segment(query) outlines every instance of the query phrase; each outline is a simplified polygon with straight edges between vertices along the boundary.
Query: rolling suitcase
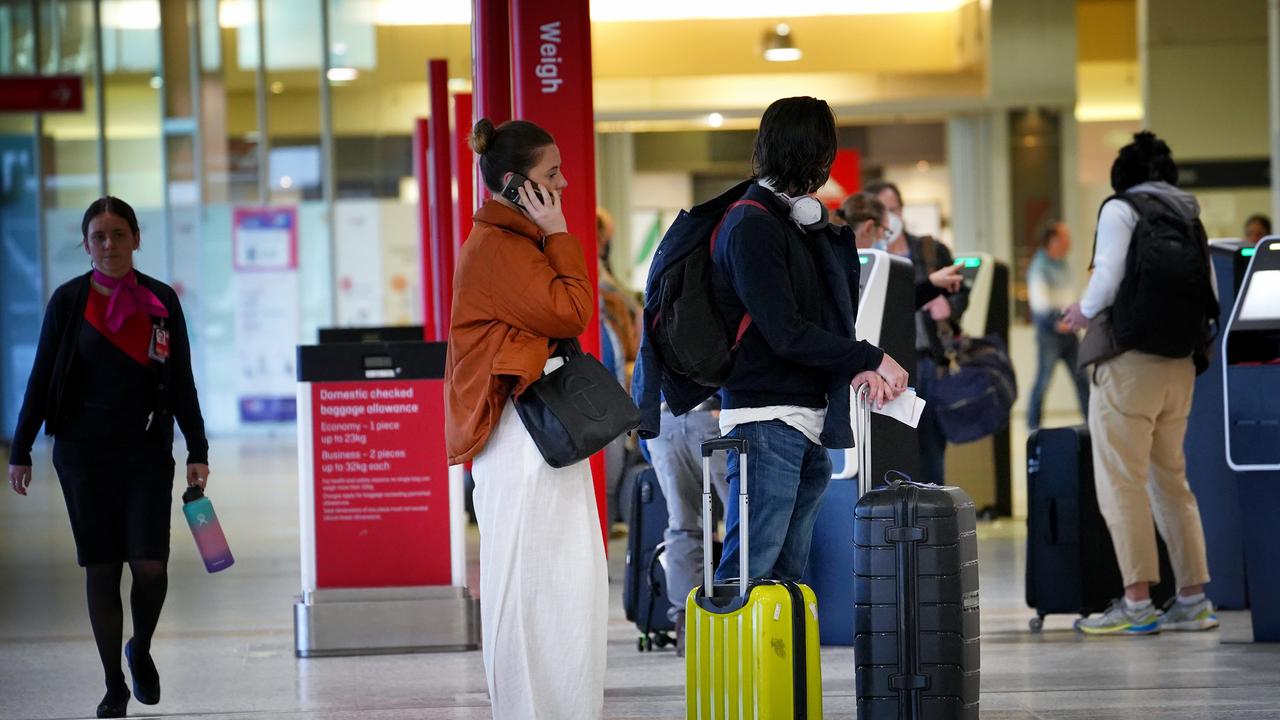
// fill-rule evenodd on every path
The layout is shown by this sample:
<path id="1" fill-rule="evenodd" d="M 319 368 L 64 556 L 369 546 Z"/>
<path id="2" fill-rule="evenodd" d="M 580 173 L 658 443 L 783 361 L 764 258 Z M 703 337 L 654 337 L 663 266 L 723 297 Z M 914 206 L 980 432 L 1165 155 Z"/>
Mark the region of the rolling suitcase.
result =
<path id="1" fill-rule="evenodd" d="M 1027 517 L 1026 602 L 1038 615 L 1029 622 L 1032 632 L 1042 631 L 1044 617 L 1050 614 L 1077 614 L 1085 616 L 1106 610 L 1110 602 L 1123 595 L 1123 583 L 1110 534 L 1098 504 L 1094 479 L 1090 434 L 1086 426 L 1037 430 L 1028 438 L 1028 513 Z M 1173 572 L 1163 540 L 1157 536 L 1162 582 L 1152 587 L 1152 598 L 1157 607 L 1162 607 L 1176 592 Z"/>
<path id="2" fill-rule="evenodd" d="M 748 574 L 749 538 L 748 442 L 742 438 L 722 438 L 703 443 L 704 485 L 703 520 L 704 544 L 704 584 L 691 592 L 686 603 L 686 697 L 687 719 L 730 718 L 737 720 L 761 720 L 822 718 L 822 694 L 816 597 L 808 587 L 797 583 L 750 579 Z M 709 460 L 716 451 L 733 449 L 740 453 L 740 566 L 738 583 L 715 585 L 712 569 L 712 492 Z"/>
<path id="3" fill-rule="evenodd" d="M 854 634 L 855 680 L 859 720 L 976 720 L 979 716 L 980 668 L 980 637 L 976 519 L 975 506 L 962 489 L 894 480 L 886 486 L 870 490 L 870 405 L 863 400 L 860 392 L 855 419 L 860 460 L 862 496 L 854 511 Z"/>
<path id="4" fill-rule="evenodd" d="M 668 526 L 668 513 L 665 497 L 653 468 L 647 467 L 637 475 L 632 487 L 632 497 L 629 503 L 628 532 L 623 595 L 625 616 L 628 620 L 635 623 L 640 633 L 637 643 L 638 649 L 643 652 L 674 645 L 674 624 L 667 615 L 672 603 L 667 594 L 665 574 L 660 558 L 664 547 L 664 534 Z"/>

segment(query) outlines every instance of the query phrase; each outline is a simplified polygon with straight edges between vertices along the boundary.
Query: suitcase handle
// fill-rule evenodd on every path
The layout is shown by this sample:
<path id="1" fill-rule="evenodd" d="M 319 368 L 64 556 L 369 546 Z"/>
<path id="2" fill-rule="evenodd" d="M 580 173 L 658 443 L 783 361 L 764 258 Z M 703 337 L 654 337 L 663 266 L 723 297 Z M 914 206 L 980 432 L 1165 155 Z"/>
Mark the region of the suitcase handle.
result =
<path id="1" fill-rule="evenodd" d="M 715 452 L 722 450 L 735 450 L 741 454 L 748 454 L 748 440 L 744 438 L 721 437 L 704 442 L 701 446 L 701 450 L 703 458 L 709 458 L 713 456 Z"/>
<path id="2" fill-rule="evenodd" d="M 870 384 L 858 388 L 855 395 L 854 418 L 853 428 L 858 460 L 857 476 L 858 480 L 858 497 L 860 498 L 871 490 L 873 476 L 871 470 L 872 461 L 871 444 L 871 411 Z"/>
<path id="3" fill-rule="evenodd" d="M 739 514 L 739 573 L 740 597 L 746 598 L 749 590 L 749 537 L 748 524 L 749 514 L 748 463 L 749 445 L 747 439 L 723 437 L 702 443 L 703 469 L 703 523 L 704 579 L 703 592 L 708 597 L 713 596 L 715 587 L 712 563 L 712 494 L 710 460 L 717 450 L 738 450 L 740 459 Z"/>

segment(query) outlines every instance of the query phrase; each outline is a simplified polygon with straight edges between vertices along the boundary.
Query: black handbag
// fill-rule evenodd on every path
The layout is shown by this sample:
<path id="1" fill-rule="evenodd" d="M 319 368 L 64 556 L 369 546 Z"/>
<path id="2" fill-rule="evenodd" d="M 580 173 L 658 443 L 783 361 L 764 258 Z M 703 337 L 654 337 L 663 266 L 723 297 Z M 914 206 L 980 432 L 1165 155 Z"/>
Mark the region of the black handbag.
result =
<path id="1" fill-rule="evenodd" d="M 520 418 L 546 462 L 554 468 L 567 467 L 590 457 L 621 435 L 638 427 L 640 423 L 639 410 L 613 374 L 596 358 L 583 352 L 577 340 L 560 341 L 556 354 L 566 359 L 563 366 L 543 375 L 513 401 Z"/>

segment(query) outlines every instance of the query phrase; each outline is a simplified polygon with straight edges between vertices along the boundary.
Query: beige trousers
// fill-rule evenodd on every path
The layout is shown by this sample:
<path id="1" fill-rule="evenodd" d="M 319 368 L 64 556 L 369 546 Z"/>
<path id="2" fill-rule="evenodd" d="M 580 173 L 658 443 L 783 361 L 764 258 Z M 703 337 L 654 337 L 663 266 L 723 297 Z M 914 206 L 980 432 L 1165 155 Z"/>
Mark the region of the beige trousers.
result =
<path id="1" fill-rule="evenodd" d="M 1092 450 L 1099 506 L 1110 530 L 1125 585 L 1159 581 L 1159 565 L 1153 519 L 1167 545 L 1179 589 L 1209 582 L 1204 536 L 1197 501 L 1187 482 L 1183 444 L 1196 376 L 1192 360 L 1165 358 L 1131 351 L 1096 366 L 1092 375 L 1088 422 L 1092 439 Z"/>

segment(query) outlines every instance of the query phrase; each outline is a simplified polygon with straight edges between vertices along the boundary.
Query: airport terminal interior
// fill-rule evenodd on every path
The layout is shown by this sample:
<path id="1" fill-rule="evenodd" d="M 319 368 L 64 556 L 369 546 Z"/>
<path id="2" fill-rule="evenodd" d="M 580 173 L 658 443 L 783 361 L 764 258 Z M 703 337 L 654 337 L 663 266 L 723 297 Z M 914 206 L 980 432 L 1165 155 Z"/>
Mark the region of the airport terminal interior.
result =
<path id="1" fill-rule="evenodd" d="M 961 487 L 977 509 L 982 718 L 994 720 L 1280 719 L 1280 533 L 1269 519 L 1280 517 L 1280 252 L 1268 219 L 1280 211 L 1280 4 L 1266 0 L 646 0 L 0 0 L 0 463 L 7 466 L 48 303 L 57 287 L 91 270 L 80 226 L 87 205 L 110 194 L 136 209 L 141 239 L 136 268 L 174 288 L 189 327 L 192 368 L 210 444 L 208 493 L 235 563 L 215 567 L 181 498 L 186 441 L 178 434 L 167 597 L 151 649 L 165 688 L 159 705 L 129 704 L 129 716 L 219 720 L 475 719 L 492 717 L 480 640 L 480 532 L 470 512 L 469 468 L 444 461 L 442 369 L 455 261 L 484 192 L 466 136 L 480 117 L 533 119 L 553 132 L 564 156 L 565 215 L 596 273 L 638 308 L 659 243 L 680 214 L 752 175 L 752 148 L 764 109 L 781 97 L 823 98 L 834 112 L 839 150 L 817 198 L 831 208 L 875 182 L 895 184 L 907 233 L 935 238 L 955 256 L 970 303 L 956 328 L 1006 345 L 1018 393 L 1000 429 L 946 450 L 946 484 Z M 1097 638 L 1076 631 L 1074 611 L 1037 612 L 1031 552 L 1080 530 L 1041 517 L 1036 482 L 1048 473 L 1032 430 L 1081 427 L 1087 421 L 1065 363 L 1053 365 L 1038 425 L 1028 411 L 1039 364 L 1032 269 L 1049 227 L 1071 239 L 1061 258 L 1075 300 L 1088 284 L 1100 206 L 1112 195 L 1112 160 L 1144 128 L 1171 146 L 1181 188 L 1197 198 L 1222 311 L 1210 369 L 1197 379 L 1185 443 L 1189 483 L 1199 500 L 1219 629 Z M 53 461 L 53 440 L 40 435 L 28 494 L 0 493 L 0 720 L 89 718 L 104 689 L 71 522 Z M 643 457 L 633 438 L 593 459 L 610 576 L 603 718 L 686 718 L 686 665 L 664 635 L 650 648 L 625 608 Z M 873 249 L 863 254 L 858 335 L 914 353 L 914 321 L 890 322 L 892 289 L 907 262 Z M 821 717 L 859 718 L 855 648 L 823 637 Z M 884 450 L 872 443 L 876 471 L 918 468 L 912 432 L 877 415 Z M 853 517 L 853 453 L 836 452 L 824 514 Z M 582 338 L 585 349 L 623 348 L 602 307 Z M 814 549 L 851 563 L 853 538 L 820 528 L 838 539 Z M 545 630 L 569 642 L 587 633 L 575 616 Z M 818 596 L 820 623 L 853 608 Z M 125 639 L 132 627 L 125 569 Z"/>

